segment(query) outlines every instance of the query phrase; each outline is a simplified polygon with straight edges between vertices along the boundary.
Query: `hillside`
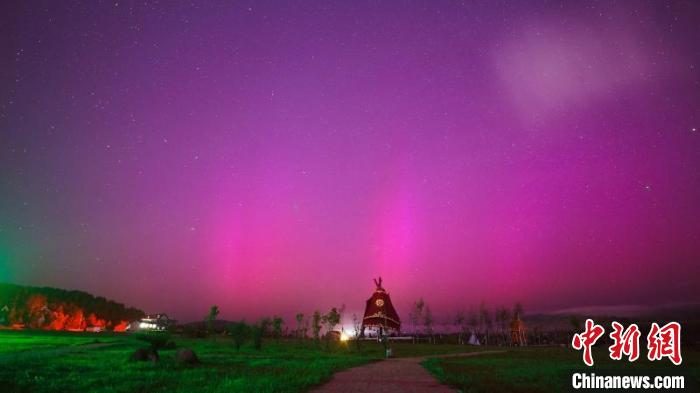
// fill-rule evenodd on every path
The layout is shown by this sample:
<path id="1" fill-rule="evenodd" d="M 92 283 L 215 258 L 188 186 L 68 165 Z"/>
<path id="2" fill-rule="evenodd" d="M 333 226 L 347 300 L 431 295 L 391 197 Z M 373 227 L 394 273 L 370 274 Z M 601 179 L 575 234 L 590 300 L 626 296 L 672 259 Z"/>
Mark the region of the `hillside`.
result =
<path id="1" fill-rule="evenodd" d="M 85 292 L 76 290 L 69 290 L 47 287 L 37 287 L 0 283 L 0 325 L 9 326 L 23 326 L 36 329 L 57 330 L 83 330 L 90 326 L 120 330 L 125 328 L 127 322 L 140 318 L 144 315 L 143 311 L 108 299 Z"/>

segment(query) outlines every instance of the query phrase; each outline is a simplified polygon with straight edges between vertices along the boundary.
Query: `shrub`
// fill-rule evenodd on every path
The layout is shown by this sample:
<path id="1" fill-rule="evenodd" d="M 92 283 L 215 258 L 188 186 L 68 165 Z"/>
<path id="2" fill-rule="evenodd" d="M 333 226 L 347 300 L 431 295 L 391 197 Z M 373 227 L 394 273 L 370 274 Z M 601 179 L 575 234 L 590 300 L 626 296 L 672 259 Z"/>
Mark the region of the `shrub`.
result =
<path id="1" fill-rule="evenodd" d="M 253 340 L 254 348 L 257 350 L 261 349 L 262 345 L 262 339 L 268 328 L 270 321 L 268 318 L 264 318 L 256 324 L 251 327 L 251 333 Z"/>
<path id="2" fill-rule="evenodd" d="M 242 319 L 242 321 L 229 324 L 227 331 L 228 331 L 228 335 L 232 337 L 235 346 L 237 351 L 239 351 L 242 345 L 248 338 L 251 333 L 251 329 Z"/>

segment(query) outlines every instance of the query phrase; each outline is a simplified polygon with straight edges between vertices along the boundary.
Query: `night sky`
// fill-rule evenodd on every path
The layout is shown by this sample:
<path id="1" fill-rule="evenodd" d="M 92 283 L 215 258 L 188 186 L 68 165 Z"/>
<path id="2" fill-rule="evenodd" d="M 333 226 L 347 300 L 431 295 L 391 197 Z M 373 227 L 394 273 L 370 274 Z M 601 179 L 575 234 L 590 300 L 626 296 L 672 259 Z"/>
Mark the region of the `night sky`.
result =
<path id="1" fill-rule="evenodd" d="M 220 2 L 211 5 L 116 1 L 5 1 L 0 11 L 0 281 L 86 290 L 153 312 L 167 312 L 179 320 L 199 319 L 216 303 L 226 319 L 322 310 L 342 303 L 359 312 L 374 288 L 371 278 L 381 275 L 400 314 L 405 318 L 410 304 L 422 295 L 437 315 L 480 304 L 510 305 L 519 300 L 529 312 L 598 305 L 652 305 L 700 301 L 700 9 L 699 3 L 683 2 L 475 2 L 444 1 Z"/>

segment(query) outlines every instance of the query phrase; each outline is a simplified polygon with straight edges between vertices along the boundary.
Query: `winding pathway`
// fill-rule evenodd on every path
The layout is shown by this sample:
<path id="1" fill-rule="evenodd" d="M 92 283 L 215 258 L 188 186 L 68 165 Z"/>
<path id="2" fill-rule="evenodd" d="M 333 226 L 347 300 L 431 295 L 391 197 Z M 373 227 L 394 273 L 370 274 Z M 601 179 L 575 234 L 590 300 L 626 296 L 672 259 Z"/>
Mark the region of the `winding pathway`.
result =
<path id="1" fill-rule="evenodd" d="M 353 368 L 336 373 L 329 382 L 312 391 L 322 393 L 366 392 L 381 393 L 395 393 L 403 392 L 416 393 L 429 392 L 433 393 L 454 392 L 455 390 L 445 385 L 440 384 L 420 363 L 427 358 L 462 356 L 477 356 L 483 354 L 501 353 L 506 351 L 482 351 L 445 355 L 437 355 L 425 357 L 399 358 L 388 359 Z"/>

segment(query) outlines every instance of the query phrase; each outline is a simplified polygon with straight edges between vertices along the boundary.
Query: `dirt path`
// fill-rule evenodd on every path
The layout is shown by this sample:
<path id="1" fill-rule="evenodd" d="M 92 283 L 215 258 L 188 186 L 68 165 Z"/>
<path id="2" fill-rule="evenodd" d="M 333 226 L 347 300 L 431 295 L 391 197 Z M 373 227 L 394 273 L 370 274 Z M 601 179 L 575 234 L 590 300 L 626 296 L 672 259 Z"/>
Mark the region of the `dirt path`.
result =
<path id="1" fill-rule="evenodd" d="M 331 381 L 312 391 L 332 393 L 355 392 L 391 393 L 408 392 L 416 393 L 425 392 L 438 393 L 456 391 L 448 386 L 441 384 L 419 363 L 427 358 L 461 356 L 477 356 L 483 354 L 501 353 L 506 351 L 481 351 L 456 354 L 422 357 L 389 359 L 335 373 Z"/>

